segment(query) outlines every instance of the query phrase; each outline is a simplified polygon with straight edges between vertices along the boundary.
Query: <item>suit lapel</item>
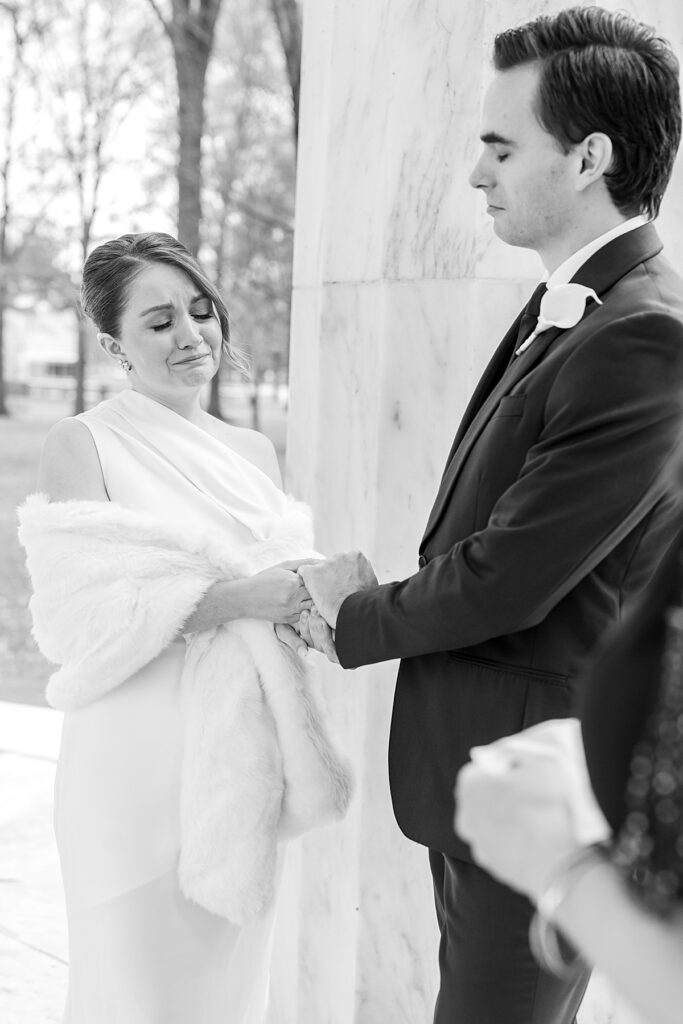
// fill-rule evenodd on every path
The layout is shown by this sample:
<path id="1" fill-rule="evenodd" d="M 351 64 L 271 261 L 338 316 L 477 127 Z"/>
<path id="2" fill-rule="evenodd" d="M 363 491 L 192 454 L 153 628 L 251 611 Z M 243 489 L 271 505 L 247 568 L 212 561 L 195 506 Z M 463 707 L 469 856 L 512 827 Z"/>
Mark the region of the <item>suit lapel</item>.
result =
<path id="1" fill-rule="evenodd" d="M 561 329 L 549 329 L 537 338 L 525 352 L 515 359 L 503 376 L 493 388 L 469 423 L 461 438 L 454 447 L 442 479 L 438 494 L 427 524 L 422 544 L 424 544 L 439 520 L 448 502 L 459 473 L 476 441 L 498 406 L 502 397 L 541 360 L 546 350 L 561 333 Z"/>
<path id="2" fill-rule="evenodd" d="M 521 312 L 508 331 L 486 367 L 471 397 L 459 426 L 447 460 L 444 474 L 448 469 L 450 461 L 467 432 L 469 427 L 494 387 L 499 384 L 509 363 L 517 337 L 522 314 Z"/>
<path id="3" fill-rule="evenodd" d="M 446 508 L 460 471 L 470 451 L 504 395 L 541 360 L 552 343 L 561 335 L 569 333 L 558 328 L 552 328 L 540 335 L 526 351 L 514 360 L 506 371 L 521 318 L 521 312 L 493 356 L 473 394 L 456 435 L 420 548 L 421 552 Z M 644 261 L 651 258 L 661 251 L 662 244 L 650 223 L 613 240 L 596 253 L 580 267 L 572 281 L 593 288 L 600 298 L 622 277 Z M 589 305 L 586 315 L 592 310 Z"/>

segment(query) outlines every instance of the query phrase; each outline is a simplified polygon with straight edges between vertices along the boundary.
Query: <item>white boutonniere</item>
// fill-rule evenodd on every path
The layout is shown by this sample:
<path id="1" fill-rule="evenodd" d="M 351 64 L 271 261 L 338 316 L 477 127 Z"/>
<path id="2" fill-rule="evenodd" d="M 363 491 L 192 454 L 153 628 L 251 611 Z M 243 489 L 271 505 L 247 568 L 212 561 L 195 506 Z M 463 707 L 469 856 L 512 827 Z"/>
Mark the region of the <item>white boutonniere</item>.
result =
<path id="1" fill-rule="evenodd" d="M 516 356 L 527 349 L 536 337 L 551 327 L 567 329 L 576 325 L 583 317 L 588 299 L 592 298 L 597 304 L 603 304 L 593 289 L 577 283 L 570 283 L 561 285 L 550 286 L 542 297 L 537 325 L 532 333 L 515 352 Z"/>

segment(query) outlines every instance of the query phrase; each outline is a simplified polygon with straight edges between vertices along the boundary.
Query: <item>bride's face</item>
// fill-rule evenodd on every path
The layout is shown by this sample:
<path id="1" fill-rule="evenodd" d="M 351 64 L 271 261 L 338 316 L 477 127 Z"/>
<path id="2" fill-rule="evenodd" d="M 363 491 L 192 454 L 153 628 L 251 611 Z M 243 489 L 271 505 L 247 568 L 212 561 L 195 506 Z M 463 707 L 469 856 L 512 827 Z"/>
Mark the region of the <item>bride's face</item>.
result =
<path id="1" fill-rule="evenodd" d="M 117 358 L 126 359 L 132 366 L 129 375 L 132 383 L 152 393 L 164 394 L 180 391 L 187 395 L 187 389 L 198 389 L 210 381 L 219 368 L 222 340 L 221 326 L 212 303 L 186 274 L 173 266 L 153 263 L 148 265 L 138 274 L 129 287 L 127 300 L 121 319 Z"/>

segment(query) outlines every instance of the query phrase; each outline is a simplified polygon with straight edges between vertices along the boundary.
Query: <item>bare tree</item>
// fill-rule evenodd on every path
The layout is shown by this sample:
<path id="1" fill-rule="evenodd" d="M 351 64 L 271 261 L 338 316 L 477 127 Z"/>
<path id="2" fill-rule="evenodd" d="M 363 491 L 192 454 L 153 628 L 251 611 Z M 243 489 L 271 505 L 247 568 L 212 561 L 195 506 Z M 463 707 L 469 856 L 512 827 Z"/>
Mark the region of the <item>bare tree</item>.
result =
<path id="1" fill-rule="evenodd" d="M 237 59 L 235 65 L 238 87 L 235 91 L 238 101 L 235 111 L 231 111 L 231 125 L 211 123 L 209 134 L 211 177 L 216 184 L 210 195 L 212 202 L 212 223 L 215 229 L 206 232 L 207 239 L 213 251 L 214 279 L 218 289 L 223 290 L 226 281 L 229 250 L 229 215 L 233 198 L 233 188 L 239 173 L 239 166 L 245 145 L 245 138 L 253 101 L 252 93 L 254 84 L 249 59 L 249 46 L 245 45 L 248 35 L 247 27 L 238 22 L 232 30 L 238 32 Z M 213 415 L 223 419 L 220 394 L 221 382 L 220 369 L 211 382 L 208 405 L 208 411 Z"/>
<path id="2" fill-rule="evenodd" d="M 216 193 L 217 205 L 217 229 L 214 247 L 214 277 L 217 288 L 221 291 L 225 277 L 228 245 L 228 217 L 233 185 L 236 175 L 236 155 L 239 151 L 248 105 L 248 91 L 246 88 L 242 95 L 242 103 L 236 121 L 235 134 L 230 140 L 230 150 L 217 159 L 219 170 Z M 208 411 L 219 418 L 223 418 L 220 394 L 221 374 L 220 369 L 211 380 L 208 407 Z"/>
<path id="3" fill-rule="evenodd" d="M 0 13 L 9 17 L 11 39 L 8 51 L 9 65 L 7 72 L 3 117 L 0 132 L 0 151 L 2 155 L 0 162 L 0 416 L 8 415 L 4 361 L 4 344 L 6 312 L 9 300 L 10 267 L 19 250 L 19 243 L 10 243 L 10 231 L 14 214 L 13 205 L 12 180 L 15 169 L 17 154 L 16 134 L 15 130 L 19 89 L 23 76 L 24 54 L 27 37 L 33 27 L 30 21 L 22 25 L 19 3 L 0 0 Z"/>
<path id="4" fill-rule="evenodd" d="M 298 139 L 300 82 L 301 72 L 302 25 L 300 12 L 297 0 L 269 0 L 272 13 L 277 26 L 285 58 L 288 78 L 292 96 L 293 112 L 293 126 L 295 145 Z"/>
<path id="5" fill-rule="evenodd" d="M 257 265 L 283 260 L 285 280 L 290 277 L 292 220 L 288 191 L 293 188 L 292 121 L 282 102 L 278 55 L 283 49 L 294 114 L 294 143 L 298 110 L 301 23 L 298 6 L 272 0 L 266 4 L 232 0 L 228 10 L 229 18 L 218 21 L 220 0 L 165 0 L 148 0 L 172 45 L 178 82 L 178 236 L 196 255 L 201 245 L 219 289 L 230 294 L 233 308 L 236 291 L 241 291 L 237 304 L 246 308 L 251 300 L 259 306 L 249 318 L 251 323 L 264 320 L 249 336 L 249 346 L 255 355 L 260 345 L 254 340 L 269 334 L 281 349 L 282 305 L 279 294 L 281 281 L 265 296 Z M 268 183 L 271 195 L 264 195 L 252 184 L 248 166 L 259 168 L 265 163 L 273 166 Z M 208 408 L 214 415 L 222 416 L 218 375 L 212 383 Z M 220 60 L 207 77 L 210 58 L 220 44 Z M 260 110 L 263 104 L 280 112 L 271 118 Z M 278 118 L 281 113 L 287 135 L 283 145 Z M 284 162 L 272 157 L 284 148 Z M 241 226 L 236 230 L 232 219 L 238 214 Z M 254 359 L 254 367 L 261 367 L 261 359 Z M 260 251 L 268 253 L 266 260 L 260 258 Z M 289 298 L 284 303 L 287 318 Z M 275 323 L 268 322 L 275 311 Z"/>
<path id="6" fill-rule="evenodd" d="M 156 0 L 148 0 L 169 38 L 173 47 L 178 89 L 178 238 L 193 254 L 197 255 L 200 241 L 202 168 L 201 146 L 205 121 L 204 107 L 207 69 L 213 46 L 216 23 L 222 0 L 171 0 L 171 17 L 167 19 Z"/>
<path id="7" fill-rule="evenodd" d="M 72 0 L 68 3 L 51 1 L 52 18 L 44 35 L 39 55 L 44 108 L 50 115 L 54 128 L 54 142 L 66 186 L 75 200 L 76 248 L 79 266 L 84 262 L 90 249 L 95 219 L 99 209 L 104 178 L 121 160 L 114 147 L 117 132 L 145 92 L 151 39 L 151 25 L 139 27 L 139 11 L 133 21 L 126 6 L 113 0 Z M 76 370 L 75 413 L 83 411 L 89 333 L 79 311 L 75 286 L 71 299 L 77 317 L 78 355 Z M 63 46 L 64 34 L 72 40 L 71 45 Z"/>
<path id="8" fill-rule="evenodd" d="M 245 0 L 233 0 L 220 23 L 207 98 L 207 124 L 205 137 L 203 254 L 212 268 L 216 285 L 228 301 L 237 346 L 250 352 L 252 367 L 252 425 L 259 429 L 258 389 L 265 372 L 286 364 L 293 222 L 294 160 L 291 110 L 279 36 L 268 6 Z M 215 379 L 208 410 L 219 410 L 219 383 Z"/>

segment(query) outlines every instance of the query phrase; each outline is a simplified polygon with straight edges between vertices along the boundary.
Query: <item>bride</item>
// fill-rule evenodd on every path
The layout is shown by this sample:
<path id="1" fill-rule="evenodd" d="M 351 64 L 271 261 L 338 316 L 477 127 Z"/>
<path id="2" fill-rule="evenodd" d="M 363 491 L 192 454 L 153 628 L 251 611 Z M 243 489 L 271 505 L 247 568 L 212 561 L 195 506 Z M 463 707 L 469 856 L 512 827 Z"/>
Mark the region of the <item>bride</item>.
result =
<path id="1" fill-rule="evenodd" d="M 38 491 L 20 510 L 20 532 L 34 591 L 31 605 L 36 639 L 47 657 L 59 666 L 48 684 L 48 702 L 66 711 L 56 784 L 55 825 L 68 911 L 70 963 L 67 1024 L 261 1024 L 267 1003 L 269 949 L 283 840 L 344 814 L 349 798 L 349 775 L 313 701 L 302 661 L 276 639 L 272 623 L 296 624 L 311 601 L 296 568 L 313 553 L 309 511 L 283 494 L 273 446 L 262 434 L 223 423 L 201 409 L 200 393 L 217 371 L 222 354 L 233 362 L 225 304 L 191 254 L 168 234 L 128 234 L 94 249 L 84 267 L 81 303 L 98 328 L 98 341 L 127 373 L 130 387 L 82 415 L 59 422 L 44 441 Z"/>

